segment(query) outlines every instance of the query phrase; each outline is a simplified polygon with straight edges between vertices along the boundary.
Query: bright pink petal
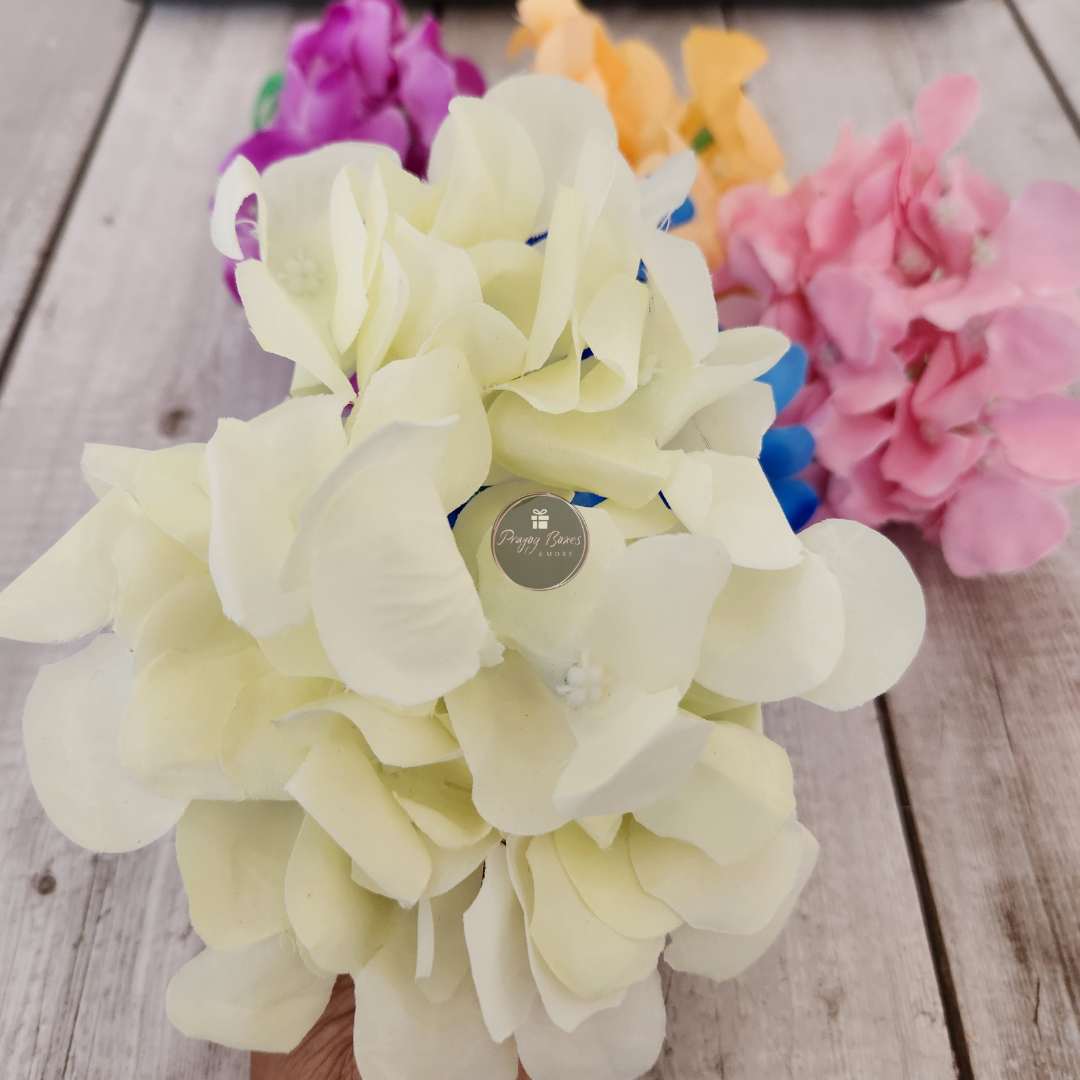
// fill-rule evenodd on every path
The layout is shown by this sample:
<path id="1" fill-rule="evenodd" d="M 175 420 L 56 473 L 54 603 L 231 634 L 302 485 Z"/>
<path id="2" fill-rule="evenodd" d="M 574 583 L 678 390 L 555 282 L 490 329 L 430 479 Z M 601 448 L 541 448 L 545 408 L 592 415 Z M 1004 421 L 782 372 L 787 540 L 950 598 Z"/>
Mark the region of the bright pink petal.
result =
<path id="1" fill-rule="evenodd" d="M 988 471 L 969 478 L 960 487 L 946 509 L 941 532 L 941 543 L 946 561 L 956 575 L 966 577 L 1019 570 L 1033 564 L 1060 544 L 1069 533 L 1069 520 L 1065 510 L 1054 498 L 1014 477 Z"/>
<path id="2" fill-rule="evenodd" d="M 854 272 L 844 267 L 830 265 L 818 272 L 805 289 L 812 310 L 845 361 L 866 365 L 872 363 L 878 356 L 882 347 L 889 348 L 900 341 L 906 328 L 907 318 L 906 305 L 899 290 L 888 281 L 875 275 Z"/>
<path id="3" fill-rule="evenodd" d="M 1003 402 L 993 415 L 992 426 L 1000 441 L 1008 461 L 1017 468 L 1030 475 L 1058 483 L 1080 483 L 1080 400 L 1047 395 L 1020 401 Z"/>
<path id="4" fill-rule="evenodd" d="M 982 415 L 987 401 L 990 378 L 988 367 L 981 363 L 967 371 L 962 370 L 951 337 L 942 338 L 921 378 L 917 382 L 911 401 L 912 413 L 923 423 L 932 423 L 938 430 L 945 431 L 973 423 Z"/>
<path id="5" fill-rule="evenodd" d="M 1080 325 L 1068 316 L 1045 308 L 1018 307 L 1006 309 L 995 315 L 986 333 L 990 379 L 990 392 L 1000 397 L 1029 398 L 1063 389 L 1080 376 Z"/>
<path id="6" fill-rule="evenodd" d="M 923 90 L 916 101 L 915 112 L 922 146 L 936 157 L 941 157 L 954 147 L 976 118 L 980 107 L 980 90 L 978 81 L 973 75 L 955 74 L 938 79 Z"/>
<path id="7" fill-rule="evenodd" d="M 833 400 L 838 408 L 848 413 L 869 413 L 897 400 L 908 388 L 910 384 L 900 360 L 891 353 L 885 352 L 871 365 L 861 367 L 841 362 L 822 367 L 831 388 Z"/>
<path id="8" fill-rule="evenodd" d="M 1080 191 L 1065 183 L 1048 181 L 1034 184 L 1019 197 L 993 237 L 999 258 L 1007 273 L 1024 289 L 1034 293 L 1072 292 L 1080 287 Z"/>
<path id="9" fill-rule="evenodd" d="M 969 320 L 979 315 L 987 314 L 1020 299 L 1021 293 L 1017 285 L 996 266 L 989 269 L 974 271 L 964 285 L 950 296 L 939 296 L 922 305 L 922 313 L 924 317 L 943 329 L 954 331 L 961 329 Z"/>

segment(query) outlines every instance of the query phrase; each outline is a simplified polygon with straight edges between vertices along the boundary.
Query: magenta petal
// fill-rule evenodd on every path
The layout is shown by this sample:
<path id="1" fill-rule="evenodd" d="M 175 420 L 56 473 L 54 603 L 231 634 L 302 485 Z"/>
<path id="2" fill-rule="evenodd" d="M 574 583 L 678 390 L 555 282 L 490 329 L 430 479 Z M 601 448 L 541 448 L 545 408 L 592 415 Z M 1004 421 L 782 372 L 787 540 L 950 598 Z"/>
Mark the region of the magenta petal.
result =
<path id="1" fill-rule="evenodd" d="M 399 88 L 401 99 L 422 143 L 429 146 L 447 114 L 449 103 L 455 95 L 455 83 L 453 69 L 447 60 L 430 52 L 416 54 L 402 64 Z"/>
<path id="2" fill-rule="evenodd" d="M 1035 293 L 1071 292 L 1080 287 L 1080 191 L 1062 182 L 1042 182 L 1031 185 L 1017 200 L 993 237 L 999 257 L 1010 276 L 1023 288 Z"/>
<path id="3" fill-rule="evenodd" d="M 388 146 L 396 151 L 403 160 L 410 146 L 410 132 L 408 123 L 401 109 L 394 106 L 388 106 L 379 112 L 365 118 L 354 126 L 352 137 L 360 141 L 373 142 Z"/>
<path id="4" fill-rule="evenodd" d="M 992 424 L 1009 462 L 1017 468 L 1030 475 L 1058 483 L 1080 483 L 1080 400 L 1047 395 L 1023 401 L 1009 401 L 1002 403 L 993 415 Z"/>
<path id="5" fill-rule="evenodd" d="M 1017 307 L 1006 309 L 995 315 L 986 333 L 990 379 L 990 392 L 996 396 L 1012 398 L 1029 398 L 1063 389 L 1080 376 L 1080 325 L 1067 315 L 1042 308 Z"/>
<path id="6" fill-rule="evenodd" d="M 916 101 L 915 112 L 922 145 L 935 157 L 940 157 L 952 149 L 974 121 L 980 109 L 980 89 L 978 80 L 972 75 L 956 74 L 938 79 L 923 90 Z"/>
<path id="7" fill-rule="evenodd" d="M 965 480 L 946 508 L 941 531 L 941 542 L 946 562 L 956 575 L 966 577 L 1019 570 L 1031 565 L 1058 546 L 1069 533 L 1069 520 L 1066 511 L 1054 498 L 1014 477 L 988 471 Z"/>
<path id="8" fill-rule="evenodd" d="M 467 96 L 483 96 L 486 90 L 485 80 L 480 70 L 472 61 L 465 57 L 457 57 L 451 59 L 458 93 Z"/>
<path id="9" fill-rule="evenodd" d="M 276 128 L 270 128 L 254 134 L 231 151 L 220 167 L 220 171 L 224 171 L 235 157 L 240 156 L 246 157 L 260 173 L 276 161 L 305 152 L 312 148 L 305 140 L 290 132 Z"/>

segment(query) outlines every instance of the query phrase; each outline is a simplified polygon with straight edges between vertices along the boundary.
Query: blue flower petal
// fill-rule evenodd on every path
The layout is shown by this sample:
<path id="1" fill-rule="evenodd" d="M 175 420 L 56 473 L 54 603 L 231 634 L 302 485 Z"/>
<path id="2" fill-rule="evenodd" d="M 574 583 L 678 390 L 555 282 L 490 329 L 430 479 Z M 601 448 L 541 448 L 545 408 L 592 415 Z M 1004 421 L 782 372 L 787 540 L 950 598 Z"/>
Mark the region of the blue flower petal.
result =
<path id="1" fill-rule="evenodd" d="M 673 211 L 662 225 L 665 231 L 682 225 L 692 220 L 695 215 L 695 208 L 689 195 L 680 206 Z"/>
<path id="2" fill-rule="evenodd" d="M 762 447 L 759 457 L 759 462 L 766 475 L 771 478 L 781 478 L 791 476 L 799 472 L 809 464 L 813 457 L 815 446 L 814 438 L 810 431 L 801 424 L 785 427 L 774 427 L 766 431 L 762 439 Z"/>
<path id="3" fill-rule="evenodd" d="M 770 370 L 758 377 L 757 381 L 768 384 L 773 390 L 775 406 L 778 413 L 791 401 L 804 382 L 807 368 L 807 355 L 802 346 L 794 344 Z"/>
<path id="4" fill-rule="evenodd" d="M 803 481 L 794 479 L 769 480 L 772 488 L 789 523 L 794 531 L 798 531 L 806 525 L 817 509 L 819 500 L 813 488 Z"/>
<path id="5" fill-rule="evenodd" d="M 593 507 L 606 500 L 606 498 L 590 492 L 585 492 L 577 491 L 574 495 L 571 501 L 572 505 L 588 507 Z"/>

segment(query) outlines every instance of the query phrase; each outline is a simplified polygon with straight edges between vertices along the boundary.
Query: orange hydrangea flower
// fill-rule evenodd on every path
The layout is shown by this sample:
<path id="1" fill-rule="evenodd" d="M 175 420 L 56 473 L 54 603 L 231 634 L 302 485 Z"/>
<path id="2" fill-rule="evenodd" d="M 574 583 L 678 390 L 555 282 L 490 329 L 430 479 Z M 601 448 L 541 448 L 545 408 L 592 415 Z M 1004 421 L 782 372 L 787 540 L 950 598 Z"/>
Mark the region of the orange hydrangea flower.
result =
<path id="1" fill-rule="evenodd" d="M 698 174 L 691 193 L 695 218 L 673 231 L 699 244 L 711 268 L 723 261 L 723 250 L 717 228 L 716 209 L 719 198 L 729 188 L 744 183 L 766 183 L 775 190 L 784 191 L 783 156 L 766 123 L 743 91 L 743 84 L 766 62 L 767 52 L 757 40 L 744 33 L 696 26 L 682 44 L 683 66 L 691 97 L 680 98 L 665 60 L 646 42 L 636 39 L 612 42 L 601 19 L 574 0 L 517 0 L 520 26 L 511 40 L 508 53 L 513 57 L 526 48 L 535 50 L 532 70 L 562 75 L 586 85 L 606 103 L 616 123 L 621 151 L 639 175 L 650 173 L 662 159 L 693 147 L 698 156 Z"/>

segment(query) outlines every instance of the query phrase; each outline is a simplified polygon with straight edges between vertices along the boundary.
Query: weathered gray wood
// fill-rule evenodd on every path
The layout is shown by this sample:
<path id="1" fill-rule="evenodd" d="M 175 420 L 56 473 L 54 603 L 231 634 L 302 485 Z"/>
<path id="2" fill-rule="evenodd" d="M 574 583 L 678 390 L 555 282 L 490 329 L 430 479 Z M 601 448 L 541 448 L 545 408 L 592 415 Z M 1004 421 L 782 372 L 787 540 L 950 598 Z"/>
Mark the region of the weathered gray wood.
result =
<path id="1" fill-rule="evenodd" d="M 1074 114 L 1080 114 L 1080 6 L 1070 0 L 1008 0 L 1029 33 L 1070 102 Z"/>
<path id="2" fill-rule="evenodd" d="M 0 36 L 0 71 L 4 72 L 5 92 L 0 98 L 0 356 L 4 353 L 47 249 L 130 42 L 141 24 L 144 10 L 135 4 L 108 0 L 5 0 L 2 7 L 3 32 Z"/>
<path id="3" fill-rule="evenodd" d="M 782 1077 L 803 1080 L 952 1080 L 954 1069 L 939 994 L 882 738 L 872 704 L 837 716 L 807 703 L 793 702 L 766 709 L 766 732 L 787 748 L 795 771 L 799 815 L 822 844 L 819 863 L 787 928 L 771 951 L 737 980 L 718 985 L 699 977 L 673 974 L 668 987 L 668 1043 L 649 1080 L 771 1080 Z"/>
<path id="4" fill-rule="evenodd" d="M 155 8 L 140 40 L 9 373 L 0 404 L 0 581 L 5 583 L 57 538 L 92 501 L 76 467 L 84 440 L 152 446 L 209 437 L 219 415 L 254 415 L 286 395 L 291 366 L 262 354 L 220 281 L 219 260 L 209 241 L 207 215 L 218 163 L 229 145 L 245 133 L 251 101 L 266 73 L 279 65 L 291 16 L 282 9 L 181 7 Z M 28 686 L 46 650 L 0 642 L 0 971 L 0 1075 L 7 1080 L 186 1080 L 237 1080 L 247 1072 L 246 1056 L 187 1040 L 170 1028 L 164 1013 L 164 989 L 170 975 L 196 948 L 170 842 L 131 856 L 95 857 L 69 844 L 48 824 L 29 786 L 18 719 Z"/>
<path id="5" fill-rule="evenodd" d="M 1034 570 L 1010 578 L 964 583 L 950 576 L 937 552 L 914 542 L 908 548 L 926 590 L 930 617 L 926 643 L 911 672 L 888 698 L 901 765 L 945 947 L 944 963 L 955 988 L 961 1048 L 977 1080 L 1063 1080 L 1080 1074 L 1080 1036 L 1077 1019 L 1080 961 L 1080 807 L 1075 778 L 1080 768 L 1080 732 L 1075 723 L 1080 656 L 1080 552 L 1075 544 Z M 736 23 L 759 35 L 772 51 L 772 65 L 755 80 L 756 95 L 791 158 L 792 175 L 822 162 L 829 144 L 813 134 L 851 115 L 861 134 L 871 134 L 910 106 L 924 81 L 951 70 L 972 70 L 984 80 L 985 111 L 963 147 L 977 167 L 1015 193 L 1032 180 L 1052 177 L 1080 183 L 1080 144 L 1002 0 L 967 0 L 903 14 L 816 13 L 798 17 L 758 11 L 737 14 Z"/>
<path id="6" fill-rule="evenodd" d="M 714 1076 L 750 1080 L 787 1076 L 817 1080 L 945 1080 L 955 1075 L 932 961 L 885 750 L 872 706 L 837 716 L 803 702 L 769 709 L 767 731 L 788 749 L 796 774 L 800 814 L 822 843 L 822 860 L 791 922 L 773 951 L 739 979 L 719 986 L 706 979 L 674 973 L 668 983 L 669 1039 L 650 1080 L 702 1080 Z M 720 22 L 718 9 L 646 11 L 619 8 L 602 11 L 615 37 L 643 36 L 664 54 L 676 75 L 681 75 L 680 40 L 693 23 Z M 467 41 L 485 70 L 497 71 L 513 23 L 510 13 L 491 13 L 482 21 L 471 15 Z M 459 17 L 453 9 L 445 19 L 448 39 Z"/>

